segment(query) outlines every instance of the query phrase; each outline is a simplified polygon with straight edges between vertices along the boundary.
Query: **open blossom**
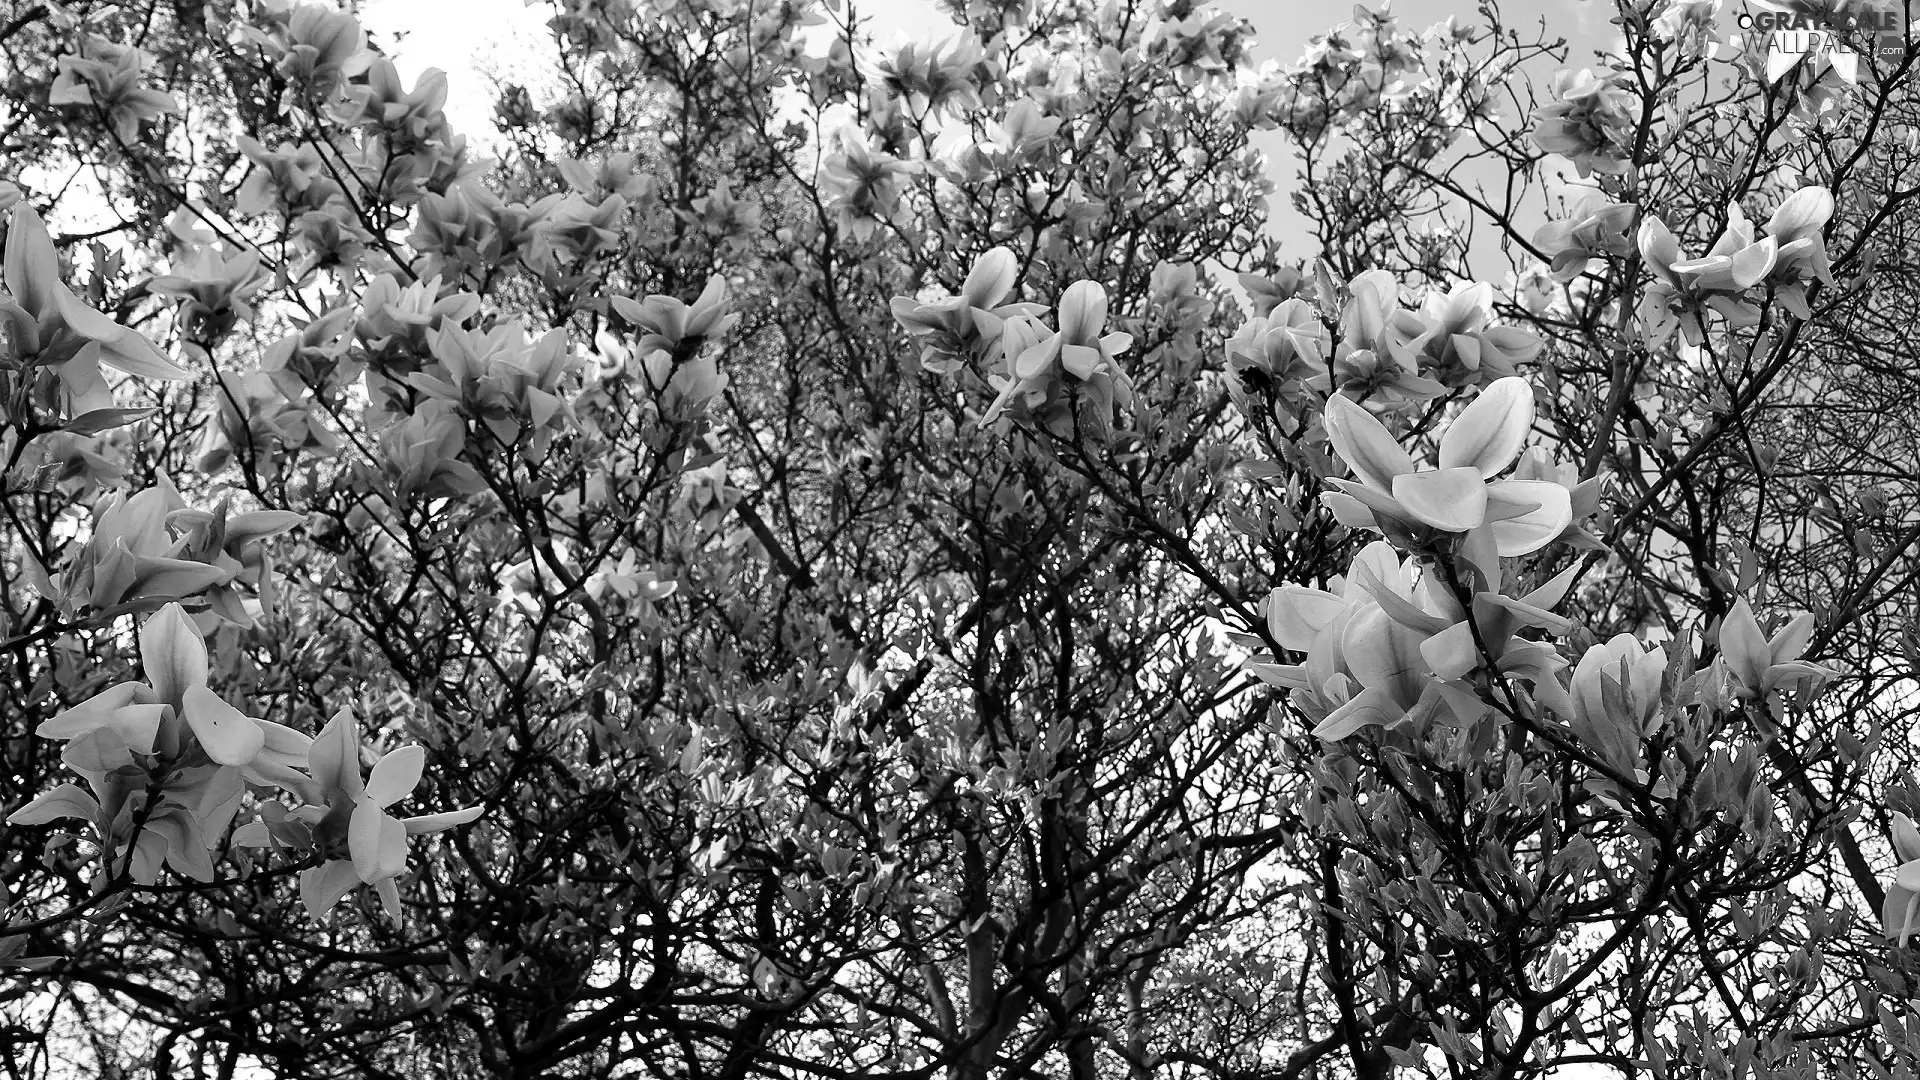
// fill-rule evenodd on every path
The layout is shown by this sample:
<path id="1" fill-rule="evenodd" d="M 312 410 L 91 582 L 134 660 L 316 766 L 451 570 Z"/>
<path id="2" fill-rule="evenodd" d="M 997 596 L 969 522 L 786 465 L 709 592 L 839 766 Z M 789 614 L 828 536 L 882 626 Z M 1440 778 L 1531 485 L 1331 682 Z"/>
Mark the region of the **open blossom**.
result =
<path id="1" fill-rule="evenodd" d="M 308 781 L 298 770 L 306 767 L 310 739 L 288 727 L 247 716 L 208 688 L 208 656 L 199 630 L 177 604 L 168 604 L 146 621 L 139 633 L 145 681 L 119 683 L 39 724 L 35 734 L 65 743 L 62 762 L 86 779 L 91 791 L 69 783 L 55 788 L 8 817 L 9 824 L 37 824 L 66 817 L 93 821 L 110 856 L 126 850 L 128 872 L 137 883 L 153 884 L 163 863 L 196 880 L 212 880 L 210 853 L 231 821 L 246 783 L 300 790 Z M 137 827 L 127 805 L 156 787 L 159 795 Z"/>
<path id="2" fill-rule="evenodd" d="M 1815 624 L 1813 614 L 1803 612 L 1791 620 L 1769 639 L 1764 636 L 1747 601 L 1741 598 L 1722 620 L 1719 636 L 1721 663 L 1733 678 L 1737 692 L 1747 696 L 1764 698 L 1783 686 L 1809 679 L 1823 680 L 1832 676 L 1831 669 L 1799 659 L 1811 642 Z"/>
<path id="3" fill-rule="evenodd" d="M 1583 655 L 1571 679 L 1572 727 L 1581 740 L 1622 767 L 1633 768 L 1641 741 L 1653 732 L 1660 716 L 1662 684 L 1669 660 L 1663 647 L 1644 645 L 1630 633 L 1620 633 L 1605 643 L 1592 645 Z M 1610 700 L 1618 702 L 1624 709 L 1610 708 Z"/>
<path id="4" fill-rule="evenodd" d="M 1058 437 L 1070 437 L 1077 423 L 1085 423 L 1096 436 L 1104 435 L 1115 404 L 1131 405 L 1132 389 L 1116 358 L 1131 347 L 1132 336 L 1122 332 L 1102 334 L 1108 313 L 1105 289 L 1096 282 L 1082 281 L 1069 286 L 1058 303 L 1058 331 L 1050 331 L 1035 318 L 1020 316 L 1007 322 L 1004 355 L 1012 374 L 992 377 L 1001 392 L 979 422 L 985 428 L 1011 412 L 1031 417 Z M 1077 394 L 1087 398 L 1077 410 L 1072 401 Z"/>
<path id="5" fill-rule="evenodd" d="M 1903 948 L 1908 939 L 1920 926 L 1920 830 L 1907 815 L 1895 811 L 1893 818 L 1892 842 L 1899 865 L 1891 882 L 1886 886 L 1882 918 L 1884 932 Z"/>
<path id="6" fill-rule="evenodd" d="M 1483 715 L 1485 708 L 1470 691 L 1436 674 L 1424 655 L 1424 647 L 1437 627 L 1446 627 L 1463 617 L 1459 606 L 1430 574 L 1416 578 L 1416 565 L 1382 540 L 1363 548 L 1333 592 L 1302 586 L 1285 586 L 1272 591 L 1264 605 L 1270 634 L 1284 649 L 1307 654 L 1300 665 L 1254 662 L 1249 669 L 1267 683 L 1292 690 L 1295 703 L 1318 721 L 1312 734 L 1325 741 L 1339 741 L 1369 726 L 1394 726 L 1414 711 L 1444 709 L 1464 721 Z"/>
<path id="7" fill-rule="evenodd" d="M 62 281 L 57 254 L 45 224 L 24 200 L 14 205 L 6 235 L 3 278 L 7 294 L 0 297 L 0 317 L 8 326 L 16 346 L 28 355 L 60 356 L 54 368 L 77 413 L 113 407 L 113 397 L 99 370 L 102 364 L 145 378 L 179 381 L 190 379 L 190 372 L 166 359 L 150 341 L 133 329 L 120 324 L 81 301 Z"/>
<path id="8" fill-rule="evenodd" d="M 1598 172 L 1616 174 L 1625 172 L 1639 111 L 1638 102 L 1619 73 L 1599 75 L 1589 69 L 1560 69 L 1553 78 L 1553 101 L 1535 112 L 1533 140 L 1542 150 L 1569 157 L 1582 177 Z"/>
<path id="9" fill-rule="evenodd" d="M 231 580 L 228 570 L 186 557 L 186 539 L 176 539 L 167 528 L 174 515 L 187 510 L 186 503 L 163 473 L 158 484 L 130 496 L 116 493 L 99 506 L 91 535 L 62 571 L 48 580 L 50 599 L 56 599 L 64 610 L 75 611 L 88 607 L 102 612 L 138 600 L 177 600 L 192 596 Z"/>
<path id="10" fill-rule="evenodd" d="M 970 33 L 962 33 L 949 43 L 931 45 L 909 41 L 876 58 L 871 66 L 875 86 L 888 94 L 905 100 L 915 114 L 933 115 L 945 112 L 957 113 L 980 108 L 981 101 L 974 79 L 974 71 L 986 59 L 979 43 Z"/>
<path id="11" fill-rule="evenodd" d="M 150 58 L 140 49 L 118 45 L 103 38 L 89 34 L 79 54 L 59 57 L 59 73 L 49 91 L 49 105 L 91 105 L 106 113 L 118 139 L 129 144 L 138 138 L 140 124 L 181 109 L 171 94 L 142 86 L 143 72 Z"/>
<path id="12" fill-rule="evenodd" d="M 974 263 L 958 295 L 940 300 L 922 301 L 903 296 L 894 297 L 891 306 L 896 322 L 920 344 L 922 365 L 932 372 L 946 374 L 965 366 L 968 354 L 976 349 L 989 362 L 1000 354 L 999 347 L 1007 320 L 1018 315 L 1037 315 L 1045 311 L 1044 305 L 1025 303 L 1002 304 L 1013 289 L 1020 268 L 1012 251 L 997 247 L 981 255 Z"/>
<path id="13" fill-rule="evenodd" d="M 1446 386 L 1467 386 L 1515 374 L 1516 365 L 1532 360 L 1542 348 L 1541 340 L 1519 327 L 1494 325 L 1492 284 L 1484 282 L 1460 282 L 1444 293 L 1437 286 L 1429 290 L 1418 317 L 1426 330 L 1412 346 L 1433 378 Z"/>
<path id="14" fill-rule="evenodd" d="M 1638 313 L 1649 337 L 1659 342 L 1679 328 L 1691 345 L 1705 340 L 1704 312 L 1716 311 L 1734 326 L 1753 326 L 1760 321 L 1759 303 L 1749 291 L 1762 284 L 1771 286 L 1774 297 L 1800 318 L 1810 317 L 1804 289 L 1813 281 L 1832 281 L 1822 231 L 1834 208 L 1831 192 L 1819 187 L 1802 188 L 1782 202 L 1759 232 L 1737 204 L 1729 204 L 1726 228 L 1709 252 L 1700 258 L 1687 258 L 1678 240 L 1658 215 L 1648 214 L 1642 221 L 1637 239 L 1644 263 L 1654 279 L 1643 293 Z"/>
<path id="15" fill-rule="evenodd" d="M 641 333 L 633 349 L 649 387 L 661 397 L 662 405 L 675 413 L 696 412 L 726 389 L 729 379 L 719 370 L 717 354 L 707 346 L 723 337 L 738 322 L 739 314 L 728 311 L 726 280 L 719 276 L 709 278 L 699 297 L 690 305 L 672 296 L 652 295 L 638 301 L 625 297 L 612 298 L 614 312 Z"/>
<path id="16" fill-rule="evenodd" d="M 414 744 L 387 751 L 363 779 L 358 724 L 351 710 L 341 709 L 313 741 L 309 754 L 313 805 L 296 812 L 306 819 L 323 854 L 342 855 L 300 873 L 302 899 L 310 914 L 317 919 L 360 883 L 374 885 L 388 914 L 398 921 L 401 915 L 398 879 L 407 869 L 407 836 L 432 834 L 472 822 L 484 812 L 482 807 L 396 819 L 387 809 L 408 797 L 421 780 L 426 757 L 424 748 Z M 271 831 L 265 825 L 236 834 L 235 843 L 265 844 Z"/>
<path id="17" fill-rule="evenodd" d="M 892 219 L 897 210 L 905 177 L 914 171 L 914 166 L 870 145 L 864 134 L 855 128 L 840 133 L 836 151 L 827 155 L 820 170 L 820 187 L 839 227 L 861 240 L 869 238 L 879 223 Z"/>
<path id="18" fill-rule="evenodd" d="M 1359 405 L 1339 394 L 1328 399 L 1324 422 L 1330 443 L 1358 480 L 1328 479 L 1336 491 L 1321 496 L 1340 522 L 1351 527 L 1381 529 L 1383 517 L 1402 526 L 1417 525 L 1444 533 L 1464 533 L 1487 524 L 1502 556 L 1530 554 L 1555 538 L 1572 521 L 1568 489 L 1549 481 L 1493 480 L 1514 462 L 1531 427 L 1534 413 L 1531 387 L 1521 378 L 1511 377 L 1491 383 L 1454 421 L 1441 441 L 1437 469 L 1421 471 L 1380 422 Z"/>
<path id="19" fill-rule="evenodd" d="M 237 320 L 252 318 L 251 297 L 268 281 L 257 251 L 225 253 L 212 244 L 196 246 L 186 258 L 177 261 L 169 273 L 155 277 L 149 287 L 154 294 L 179 298 L 178 323 L 183 335 L 201 347 L 212 344 L 231 330 Z"/>
<path id="20" fill-rule="evenodd" d="M 1305 399 L 1309 392 L 1306 383 L 1323 372 L 1331 343 L 1329 333 L 1307 302 L 1295 296 L 1278 303 L 1267 315 L 1246 320 L 1227 343 L 1227 368 L 1231 378 L 1230 387 L 1239 397 L 1271 392 L 1285 400 Z"/>
<path id="21" fill-rule="evenodd" d="M 1550 267 L 1553 279 L 1561 283 L 1570 282 L 1588 270 L 1593 260 L 1608 255 L 1623 257 L 1631 253 L 1634 247 L 1627 235 L 1638 207 L 1630 203 L 1612 203 L 1601 199 L 1597 204 L 1589 202 L 1567 218 L 1550 221 L 1536 232 L 1533 243 L 1551 260 Z"/>

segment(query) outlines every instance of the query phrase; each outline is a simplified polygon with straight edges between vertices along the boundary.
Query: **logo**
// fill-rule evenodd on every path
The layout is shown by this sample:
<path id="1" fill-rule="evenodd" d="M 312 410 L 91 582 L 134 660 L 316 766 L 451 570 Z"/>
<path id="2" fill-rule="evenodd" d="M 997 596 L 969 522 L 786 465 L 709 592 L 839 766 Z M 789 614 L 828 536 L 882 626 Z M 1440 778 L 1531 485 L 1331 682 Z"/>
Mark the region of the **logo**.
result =
<path id="1" fill-rule="evenodd" d="M 1736 22 L 1750 47 L 1763 43 L 1766 51 L 1766 78 L 1771 84 L 1805 61 L 1816 71 L 1829 67 L 1847 84 L 1858 84 L 1864 60 L 1870 58 L 1884 65 L 1897 65 L 1909 53 L 1909 29 L 1902 11 L 1886 5 L 1848 4 L 1795 3 L 1790 0 L 1750 0 Z"/>

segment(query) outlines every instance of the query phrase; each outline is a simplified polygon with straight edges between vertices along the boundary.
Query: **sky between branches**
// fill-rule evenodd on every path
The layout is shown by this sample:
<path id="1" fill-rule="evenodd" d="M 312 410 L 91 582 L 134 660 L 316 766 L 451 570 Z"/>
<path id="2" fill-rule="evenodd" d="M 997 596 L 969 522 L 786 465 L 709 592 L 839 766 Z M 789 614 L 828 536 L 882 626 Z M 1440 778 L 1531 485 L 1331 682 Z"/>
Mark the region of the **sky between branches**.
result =
<path id="1" fill-rule="evenodd" d="M 361 20 L 409 82 L 429 67 L 448 72 L 449 93 L 445 111 L 455 129 L 485 144 L 492 136 L 493 77 L 537 85 L 551 49 L 547 5 L 516 0 L 366 0 Z M 1297 61 L 1314 36 L 1352 18 L 1352 0 L 1217 0 L 1216 6 L 1253 23 L 1257 34 L 1256 63 Z M 1548 35 L 1569 41 L 1570 63 L 1580 66 L 1615 36 L 1603 7 L 1588 0 L 1508 0 L 1499 7 L 1503 23 L 1527 36 L 1544 21 Z M 908 39 L 943 40 L 956 30 L 932 0 L 887 0 L 855 6 L 878 46 Z M 1310 254 L 1315 244 L 1296 224 L 1286 198 L 1297 166 L 1277 133 L 1257 133 L 1253 143 L 1269 155 L 1276 188 L 1269 228 L 1295 256 Z M 1477 0 L 1389 0 L 1406 26 L 1423 28 L 1452 16 L 1464 25 L 1482 24 Z M 1476 267 L 1494 268 L 1496 252 L 1488 242 L 1473 250 Z"/>

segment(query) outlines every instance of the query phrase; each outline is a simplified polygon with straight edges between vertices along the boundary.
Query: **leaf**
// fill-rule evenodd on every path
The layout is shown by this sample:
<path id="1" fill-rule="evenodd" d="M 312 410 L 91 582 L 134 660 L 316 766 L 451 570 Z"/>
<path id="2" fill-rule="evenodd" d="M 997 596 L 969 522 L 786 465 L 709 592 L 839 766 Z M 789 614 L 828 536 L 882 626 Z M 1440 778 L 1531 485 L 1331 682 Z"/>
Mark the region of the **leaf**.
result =
<path id="1" fill-rule="evenodd" d="M 88 436 L 104 431 L 134 423 L 158 412 L 157 408 L 103 408 L 85 412 L 66 423 L 61 430 L 77 435 Z"/>

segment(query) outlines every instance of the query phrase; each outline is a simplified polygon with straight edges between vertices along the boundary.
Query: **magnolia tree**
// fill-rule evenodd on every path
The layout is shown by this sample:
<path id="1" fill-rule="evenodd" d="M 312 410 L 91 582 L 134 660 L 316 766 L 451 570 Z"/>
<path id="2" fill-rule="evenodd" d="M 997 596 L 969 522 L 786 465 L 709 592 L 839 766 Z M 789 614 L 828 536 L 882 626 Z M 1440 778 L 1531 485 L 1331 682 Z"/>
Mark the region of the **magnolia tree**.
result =
<path id="1" fill-rule="evenodd" d="M 1920 309 L 1920 110 L 1909 57 L 1772 54 L 1713 0 L 1618 0 L 1612 51 L 1587 58 L 1503 26 L 1497 9 L 1428 30 L 1364 8 L 1291 66 L 1253 66 L 1248 25 L 1190 1 L 948 0 L 945 39 L 878 49 L 838 4 L 564 0 L 541 81 L 498 86 L 492 133 L 455 133 L 440 72 L 407 83 L 348 9 L 282 0 L 86 0 L 18 6 L 0 24 L 5 291 L 0 294 L 0 719 L 0 1050 L 11 1076 L 1257 1078 L 1386 1077 L 1903 1077 L 1920 1068 L 1920 749 L 1911 743 L 1920 549 L 1920 375 L 1907 342 Z"/>

